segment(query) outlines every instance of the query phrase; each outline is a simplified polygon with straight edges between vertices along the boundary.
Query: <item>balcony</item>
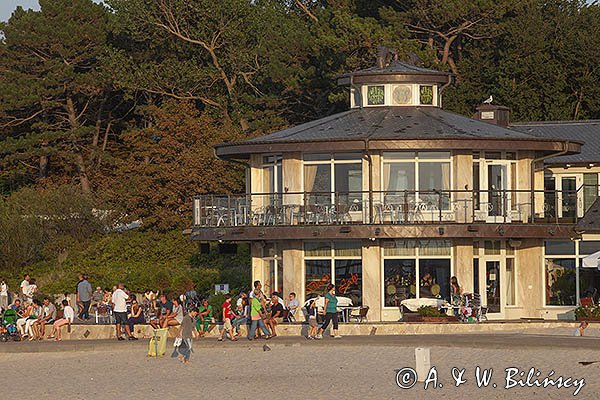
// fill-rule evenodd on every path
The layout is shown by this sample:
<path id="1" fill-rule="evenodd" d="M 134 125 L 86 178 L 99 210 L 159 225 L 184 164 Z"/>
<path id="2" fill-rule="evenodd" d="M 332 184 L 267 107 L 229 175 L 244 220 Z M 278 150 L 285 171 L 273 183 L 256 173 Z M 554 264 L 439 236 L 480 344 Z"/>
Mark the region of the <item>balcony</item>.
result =
<path id="1" fill-rule="evenodd" d="M 575 191 L 483 190 L 479 191 L 451 190 L 384 192 L 380 191 L 340 193 L 273 193 L 226 195 L 204 195 L 195 197 L 193 207 L 193 228 L 324 226 L 341 225 L 429 225 L 452 224 L 574 224 L 584 215 L 583 187 Z"/>

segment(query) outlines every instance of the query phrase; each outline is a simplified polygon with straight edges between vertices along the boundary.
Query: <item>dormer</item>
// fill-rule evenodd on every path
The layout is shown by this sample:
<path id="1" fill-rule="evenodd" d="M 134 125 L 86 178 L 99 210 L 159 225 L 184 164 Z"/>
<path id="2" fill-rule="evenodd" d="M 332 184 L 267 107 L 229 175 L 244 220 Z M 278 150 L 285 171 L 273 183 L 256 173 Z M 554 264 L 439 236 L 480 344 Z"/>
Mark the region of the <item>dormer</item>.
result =
<path id="1" fill-rule="evenodd" d="M 441 99 L 443 88 L 451 82 L 452 74 L 445 72 L 423 68 L 407 62 L 399 61 L 395 52 L 385 48 L 379 48 L 376 66 L 340 76 L 338 80 L 338 85 L 349 86 L 350 90 L 350 108 L 393 106 L 405 107 L 410 106 L 441 107 Z"/>

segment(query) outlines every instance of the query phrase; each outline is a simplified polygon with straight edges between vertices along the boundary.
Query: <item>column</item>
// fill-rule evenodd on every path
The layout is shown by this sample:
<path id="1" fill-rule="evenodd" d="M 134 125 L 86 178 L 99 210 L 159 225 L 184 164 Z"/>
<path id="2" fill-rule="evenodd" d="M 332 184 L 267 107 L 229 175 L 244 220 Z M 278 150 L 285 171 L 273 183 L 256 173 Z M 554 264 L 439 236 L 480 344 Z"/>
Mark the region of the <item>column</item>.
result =
<path id="1" fill-rule="evenodd" d="M 470 239 L 453 239 L 453 245 L 454 261 L 453 259 L 454 274 L 457 278 L 460 285 L 465 293 L 474 293 L 473 255 L 473 241 Z"/>
<path id="2" fill-rule="evenodd" d="M 380 246 L 373 241 L 372 244 L 364 245 L 362 249 L 362 280 L 363 302 L 363 306 L 369 306 L 367 317 L 370 321 L 381 321 L 382 304 L 381 293 L 382 288 L 381 265 Z"/>

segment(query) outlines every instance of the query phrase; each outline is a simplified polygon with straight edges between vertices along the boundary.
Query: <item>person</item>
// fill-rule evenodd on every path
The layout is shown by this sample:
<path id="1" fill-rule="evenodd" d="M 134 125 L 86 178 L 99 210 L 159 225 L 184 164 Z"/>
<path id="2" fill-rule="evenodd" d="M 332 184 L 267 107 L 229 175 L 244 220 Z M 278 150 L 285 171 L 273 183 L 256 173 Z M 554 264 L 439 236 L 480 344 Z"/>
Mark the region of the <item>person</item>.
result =
<path id="1" fill-rule="evenodd" d="M 39 335 L 38 328 L 37 319 L 41 317 L 44 313 L 42 304 L 36 299 L 34 299 L 33 304 L 33 310 L 26 322 L 25 329 L 26 334 L 29 336 L 29 340 L 32 341 L 36 339 Z"/>
<path id="2" fill-rule="evenodd" d="M 318 333 L 317 310 L 318 312 L 317 303 L 320 296 L 311 301 L 311 302 L 307 308 L 308 313 L 308 317 L 309 331 L 306 338 L 311 340 L 315 339 Z"/>
<path id="3" fill-rule="evenodd" d="M 277 337 L 276 330 L 276 326 L 283 322 L 282 314 L 284 310 L 283 305 L 279 302 L 279 298 L 275 293 L 271 299 L 271 310 L 269 315 L 266 321 L 266 326 L 271 332 L 271 337 Z"/>
<path id="4" fill-rule="evenodd" d="M 251 298 L 251 327 L 248 333 L 248 340 L 253 340 L 258 326 L 265 336 L 265 339 L 270 339 L 270 333 L 266 327 L 263 321 L 264 314 L 263 313 L 263 306 L 259 298 L 261 297 L 260 288 L 256 288 Z"/>
<path id="5" fill-rule="evenodd" d="M 240 330 L 241 325 L 247 324 L 249 319 L 249 304 L 247 296 L 241 298 L 242 302 L 237 306 L 236 318 L 232 322 L 233 328 L 234 326 L 236 336 L 239 336 Z"/>
<path id="6" fill-rule="evenodd" d="M 159 310 L 158 318 L 155 320 L 151 320 L 151 324 L 154 329 L 158 329 L 162 327 L 171 314 L 173 309 L 173 304 L 167 298 L 166 294 L 161 294 L 157 307 Z"/>
<path id="7" fill-rule="evenodd" d="M 249 297 L 252 298 L 253 298 L 255 294 L 262 295 L 262 285 L 260 281 L 259 280 L 255 280 L 253 284 L 254 290 L 250 292 Z"/>
<path id="8" fill-rule="evenodd" d="M 4 311 L 8 309 L 8 293 L 9 289 L 8 285 L 4 279 L 2 279 L 4 278 L 0 279 L 0 311 Z"/>
<path id="9" fill-rule="evenodd" d="M 573 336 L 582 337 L 584 336 L 584 332 L 586 328 L 587 328 L 589 324 L 588 321 L 582 321 L 579 326 L 574 333 Z"/>
<path id="10" fill-rule="evenodd" d="M 290 322 L 296 319 L 296 315 L 297 311 L 298 310 L 300 305 L 298 300 L 297 300 L 295 292 L 291 292 L 289 295 L 289 299 L 287 307 L 289 311 L 289 317 Z"/>
<path id="11" fill-rule="evenodd" d="M 9 308 L 13 310 L 18 314 L 22 311 L 22 308 L 21 301 L 18 297 L 17 299 L 15 299 L 13 303 Z"/>
<path id="12" fill-rule="evenodd" d="M 456 276 L 451 276 L 451 290 L 453 310 L 455 317 L 459 317 L 460 313 L 461 297 L 463 291 L 459 284 Z"/>
<path id="13" fill-rule="evenodd" d="M 89 312 L 91 304 L 93 291 L 92 287 L 88 280 L 86 275 L 82 274 L 79 277 L 79 281 L 76 288 L 76 301 L 79 308 L 79 312 L 78 317 L 79 320 L 90 320 Z"/>
<path id="14" fill-rule="evenodd" d="M 20 285 L 19 292 L 19 296 L 22 301 L 25 301 L 29 292 L 29 284 L 30 278 L 29 274 L 25 274 L 23 280 Z"/>
<path id="15" fill-rule="evenodd" d="M 213 307 L 209 303 L 208 299 L 203 299 L 199 311 L 198 317 L 196 321 L 196 326 L 198 333 L 199 331 L 199 336 L 203 336 L 208 330 L 209 326 L 213 319 Z"/>
<path id="16" fill-rule="evenodd" d="M 229 293 L 225 295 L 225 300 L 222 306 L 223 329 L 221 331 L 218 340 L 221 341 L 223 340 L 223 335 L 229 332 L 230 338 L 233 342 L 237 340 L 234 335 L 233 330 L 232 321 L 234 318 L 234 314 L 232 310 L 231 299 L 232 301 L 232 297 Z"/>
<path id="17" fill-rule="evenodd" d="M 56 319 L 57 314 L 57 310 L 55 305 L 50 302 L 49 298 L 45 297 L 43 301 L 43 311 L 42 318 L 38 318 L 34 324 L 39 328 L 38 335 L 38 340 L 43 340 L 45 333 L 45 325 L 49 324 L 53 324 Z"/>
<path id="18" fill-rule="evenodd" d="M 121 341 L 126 339 L 121 336 L 121 328 L 124 327 L 126 333 L 129 340 L 137 340 L 137 338 L 133 337 L 130 330 L 128 323 L 127 312 L 127 300 L 129 299 L 129 295 L 124 291 L 124 287 L 123 283 L 119 283 L 116 290 L 113 291 L 112 297 L 111 301 L 113 305 L 113 313 L 115 320 L 115 327 L 117 339 Z"/>
<path id="19" fill-rule="evenodd" d="M 184 315 L 183 312 L 183 308 L 181 302 L 179 298 L 175 297 L 172 301 L 171 312 L 164 318 L 161 326 L 164 328 L 171 326 L 176 326 L 180 325 L 183 320 Z"/>
<path id="20" fill-rule="evenodd" d="M 91 303 L 92 307 L 98 310 L 102 303 L 103 297 L 103 292 L 101 287 L 97 287 L 95 291 L 93 292 L 92 297 L 92 301 Z"/>
<path id="21" fill-rule="evenodd" d="M 322 339 L 322 334 L 326 329 L 331 321 L 333 324 L 333 338 L 341 338 L 338 332 L 338 321 L 337 306 L 338 300 L 335 294 L 335 285 L 330 283 L 327 287 L 327 294 L 325 295 L 325 299 L 324 310 L 325 318 L 323 323 L 317 334 L 316 339 Z"/>
<path id="22" fill-rule="evenodd" d="M 27 291 L 25 301 L 32 303 L 34 297 L 38 290 L 37 284 L 35 279 L 31 278 L 27 287 Z"/>
<path id="23" fill-rule="evenodd" d="M 21 312 L 17 312 L 18 317 L 19 317 L 16 321 L 16 325 L 22 337 L 26 337 L 27 335 L 25 330 L 25 326 L 27 321 L 29 317 L 33 312 L 33 302 L 26 302 L 22 308 Z"/>
<path id="24" fill-rule="evenodd" d="M 236 313 L 238 314 L 243 313 L 243 309 L 242 309 L 244 301 L 247 297 L 247 295 L 245 292 L 241 292 L 237 300 L 236 305 Z"/>
<path id="25" fill-rule="evenodd" d="M 63 309 L 63 318 L 56 320 L 53 325 L 53 330 L 51 334 L 47 339 L 53 339 L 56 341 L 62 340 L 61 331 L 61 327 L 65 325 L 69 325 L 73 323 L 75 317 L 75 313 L 73 308 L 69 304 L 66 299 L 62 301 Z"/>
<path id="26" fill-rule="evenodd" d="M 195 326 L 194 322 L 198 315 L 199 310 L 195 307 L 190 310 L 188 314 L 184 316 L 181 325 L 178 336 L 181 340 L 181 344 L 176 347 L 176 351 L 174 352 L 174 356 L 178 356 L 176 355 L 179 354 L 178 359 L 183 363 L 188 365 L 190 358 L 192 352 L 193 338 L 195 334 Z"/>
<path id="27" fill-rule="evenodd" d="M 142 308 L 136 299 L 133 299 L 131 303 L 131 314 L 128 320 L 128 324 L 131 333 L 133 336 L 135 324 L 144 324 L 146 321 L 143 312 Z"/>

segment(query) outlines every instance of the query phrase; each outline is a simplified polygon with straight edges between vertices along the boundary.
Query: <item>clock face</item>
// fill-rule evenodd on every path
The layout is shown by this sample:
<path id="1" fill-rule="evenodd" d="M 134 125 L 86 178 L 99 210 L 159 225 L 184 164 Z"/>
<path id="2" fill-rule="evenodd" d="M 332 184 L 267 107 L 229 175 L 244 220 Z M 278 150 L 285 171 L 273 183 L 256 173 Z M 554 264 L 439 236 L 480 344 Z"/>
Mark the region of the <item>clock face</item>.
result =
<path id="1" fill-rule="evenodd" d="M 394 104 L 404 105 L 412 103 L 412 90 L 411 86 L 407 85 L 399 85 L 394 88 L 392 96 Z"/>

